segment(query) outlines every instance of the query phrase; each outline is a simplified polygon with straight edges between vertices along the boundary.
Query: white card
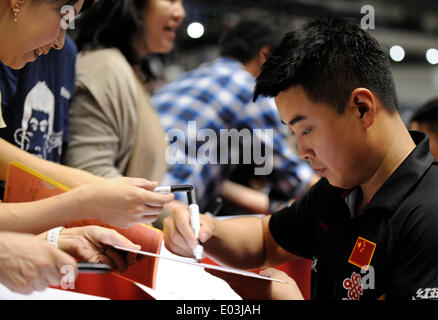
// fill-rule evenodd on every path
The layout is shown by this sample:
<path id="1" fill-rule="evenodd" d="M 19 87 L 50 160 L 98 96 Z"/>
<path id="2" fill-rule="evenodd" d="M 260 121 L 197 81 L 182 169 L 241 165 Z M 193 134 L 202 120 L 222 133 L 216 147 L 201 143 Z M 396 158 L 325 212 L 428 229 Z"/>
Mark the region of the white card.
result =
<path id="1" fill-rule="evenodd" d="M 170 260 L 196 266 L 202 267 L 204 268 L 217 270 L 221 271 L 240 275 L 255 278 L 271 281 L 274 281 L 283 283 L 287 283 L 286 281 L 278 279 L 262 276 L 256 273 L 237 269 L 223 266 L 219 266 L 210 264 L 200 263 L 196 262 L 193 258 L 193 261 L 188 260 L 185 258 L 163 256 L 163 255 L 153 253 L 131 249 L 114 245 L 114 248 L 125 251 L 139 254 L 149 256 Z"/>

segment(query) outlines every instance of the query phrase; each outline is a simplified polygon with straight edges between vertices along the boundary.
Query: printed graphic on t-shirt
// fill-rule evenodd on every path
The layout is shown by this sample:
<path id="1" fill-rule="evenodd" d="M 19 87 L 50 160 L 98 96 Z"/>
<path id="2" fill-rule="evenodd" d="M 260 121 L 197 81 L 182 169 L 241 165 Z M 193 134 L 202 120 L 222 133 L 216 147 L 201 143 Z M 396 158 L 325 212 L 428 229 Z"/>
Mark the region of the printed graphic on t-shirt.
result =
<path id="1" fill-rule="evenodd" d="M 63 131 L 57 132 L 53 132 L 55 100 L 54 95 L 44 81 L 40 81 L 30 90 L 25 99 L 23 115 L 21 125 L 14 133 L 14 139 L 16 144 L 22 149 L 32 153 L 42 158 L 46 158 L 48 153 L 52 152 L 53 150 L 58 149 L 59 156 L 62 150 L 63 136 Z"/>
<path id="2" fill-rule="evenodd" d="M 0 128 L 2 128 L 6 127 L 6 125 L 3 118 L 2 111 L 2 107 L 1 102 L 2 104 L 2 100 L 1 89 L 0 91 Z"/>
<path id="3" fill-rule="evenodd" d="M 352 277 L 346 278 L 343 282 L 343 287 L 348 290 L 348 294 L 347 295 L 349 300 L 359 300 L 360 298 L 363 294 L 363 285 L 361 280 L 361 275 L 356 273 L 357 272 L 353 272 L 351 276 Z"/>

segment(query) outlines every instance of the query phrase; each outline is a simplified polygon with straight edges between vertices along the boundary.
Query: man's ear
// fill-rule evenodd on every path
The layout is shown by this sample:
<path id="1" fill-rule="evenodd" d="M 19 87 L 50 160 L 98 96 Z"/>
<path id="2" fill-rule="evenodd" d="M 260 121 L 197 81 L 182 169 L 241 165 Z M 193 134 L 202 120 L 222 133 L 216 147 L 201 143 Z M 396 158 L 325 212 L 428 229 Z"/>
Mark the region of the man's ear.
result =
<path id="1" fill-rule="evenodd" d="M 260 50 L 258 56 L 258 58 L 260 65 L 263 65 L 266 60 L 268 59 L 272 52 L 270 51 L 272 50 L 270 46 L 266 45 L 264 45 Z"/>
<path id="2" fill-rule="evenodd" d="M 348 106 L 357 118 L 362 122 L 365 128 L 370 127 L 374 122 L 376 114 L 377 101 L 375 97 L 371 91 L 365 88 L 356 88 L 351 94 L 348 102 Z"/>

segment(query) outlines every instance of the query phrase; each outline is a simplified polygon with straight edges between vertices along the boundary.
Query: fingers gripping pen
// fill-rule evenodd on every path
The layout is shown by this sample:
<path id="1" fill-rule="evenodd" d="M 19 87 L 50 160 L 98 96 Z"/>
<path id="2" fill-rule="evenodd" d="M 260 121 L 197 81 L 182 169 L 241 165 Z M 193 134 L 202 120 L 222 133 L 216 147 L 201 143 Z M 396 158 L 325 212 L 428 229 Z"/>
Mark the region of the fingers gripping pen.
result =
<path id="1" fill-rule="evenodd" d="M 203 255 L 203 247 L 200 242 L 199 239 L 199 234 L 201 226 L 200 223 L 200 218 L 199 207 L 196 200 L 196 195 L 195 188 L 191 189 L 193 190 L 187 191 L 187 195 L 189 207 L 191 226 L 195 235 L 198 240 L 198 244 L 196 246 L 193 250 L 193 253 L 196 259 L 199 263 L 202 259 Z"/>
<path id="2" fill-rule="evenodd" d="M 203 248 L 199 241 L 200 223 L 200 218 L 199 207 L 197 203 L 196 196 L 195 188 L 191 185 L 174 185 L 170 186 L 158 186 L 152 191 L 161 193 L 182 192 L 186 192 L 188 200 L 190 216 L 191 224 L 192 229 L 195 235 L 198 240 L 198 245 L 192 250 L 196 260 L 199 262 L 202 260 L 203 254 Z"/>

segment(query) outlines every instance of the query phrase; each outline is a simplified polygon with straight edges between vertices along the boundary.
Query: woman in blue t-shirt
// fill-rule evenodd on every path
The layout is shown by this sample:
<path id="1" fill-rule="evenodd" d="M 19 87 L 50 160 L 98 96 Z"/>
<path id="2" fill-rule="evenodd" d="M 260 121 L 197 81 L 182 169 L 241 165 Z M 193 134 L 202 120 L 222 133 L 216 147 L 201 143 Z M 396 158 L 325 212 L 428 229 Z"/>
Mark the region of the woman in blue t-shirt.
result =
<path id="1" fill-rule="evenodd" d="M 134 244 L 111 230 L 95 227 L 65 229 L 53 227 L 65 225 L 71 221 L 83 219 L 96 219 L 108 224 L 124 227 L 153 221 L 164 205 L 173 199 L 173 194 L 164 195 L 152 192 L 157 184 L 144 179 L 130 178 L 106 179 L 75 169 L 50 162 L 27 153 L 0 138 L 0 178 L 5 181 L 9 162 L 17 161 L 73 189 L 66 193 L 43 200 L 27 203 L 1 203 L 0 209 L 0 282 L 15 291 L 26 292 L 43 289 L 49 285 L 58 285 L 63 277 L 59 269 L 64 265 L 76 266 L 76 262 L 68 256 L 34 237 L 4 231 L 25 232 L 37 234 L 52 228 L 49 232 L 47 238 L 53 244 L 80 259 L 107 262 L 118 268 L 126 267 L 127 261 L 110 248 L 113 244 L 123 245 L 138 249 Z M 12 0 L 0 2 L 0 62 L 14 69 L 19 69 L 52 49 L 61 49 L 64 45 L 66 31 L 63 25 L 80 11 L 84 4 L 89 6 L 93 0 Z M 0 127 L 6 126 L 2 115 L 0 117 Z M 0 102 L 5 89 L 0 87 Z M 14 265 L 7 261 L 17 261 Z M 25 264 L 31 268 L 21 268 Z M 40 238 L 47 237 L 43 233 Z M 4 114 L 0 108 L 0 115 Z"/>

